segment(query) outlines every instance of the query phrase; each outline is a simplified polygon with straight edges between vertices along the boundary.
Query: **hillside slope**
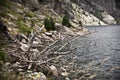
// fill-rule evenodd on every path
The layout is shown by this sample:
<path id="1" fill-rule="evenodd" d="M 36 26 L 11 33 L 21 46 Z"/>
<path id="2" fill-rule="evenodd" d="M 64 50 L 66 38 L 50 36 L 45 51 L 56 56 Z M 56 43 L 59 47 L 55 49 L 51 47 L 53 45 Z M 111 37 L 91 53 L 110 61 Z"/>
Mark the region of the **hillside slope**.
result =
<path id="1" fill-rule="evenodd" d="M 90 33 L 85 27 L 85 26 L 92 25 L 105 25 L 110 24 L 115 21 L 113 17 L 106 13 L 107 12 L 104 13 L 110 16 L 106 18 L 111 17 L 113 21 L 109 23 L 106 22 L 96 17 L 88 11 L 83 8 L 75 2 L 72 1 L 74 0 L 0 0 L 1 5 L 0 6 L 0 25 L 0 36 L 2 36 L 0 39 L 0 73 L 0 77 L 5 78 L 5 80 L 10 78 L 10 80 L 25 80 L 29 78 L 33 80 L 44 78 L 44 80 L 47 80 L 46 76 L 51 79 L 52 76 L 54 80 L 58 80 L 57 77 L 60 80 L 65 80 L 66 76 L 68 76 L 69 72 L 74 76 L 76 76 L 77 75 L 73 75 L 71 69 L 68 73 L 67 70 L 62 67 L 65 66 L 72 68 L 71 67 L 70 65 L 74 65 L 73 63 L 61 65 L 61 64 L 65 63 L 64 60 L 64 55 L 69 54 L 70 56 L 74 55 L 70 53 L 76 49 L 70 48 L 70 42 L 74 41 L 75 40 L 79 37 Z M 5 61 L 1 60 L 1 59 L 5 59 L 6 60 L 6 55 L 2 55 L 5 53 L 8 53 L 8 58 L 9 56 L 11 60 Z M 7 39 L 5 35 L 6 32 L 8 36 L 11 40 Z M 64 20 L 65 20 L 65 24 L 67 23 L 67 25 L 62 25 Z M 6 40 L 8 41 L 7 45 L 5 44 Z M 3 30 L 4 27 L 4 32 Z M 6 69 L 3 68 L 5 67 Z M 16 79 L 11 79 L 14 78 Z"/>
<path id="2" fill-rule="evenodd" d="M 82 9 L 82 8 L 75 3 L 71 2 L 73 1 L 67 0 L 48 0 L 50 1 L 46 0 L 34 0 L 36 1 L 30 0 L 29 2 L 25 1 L 19 2 L 23 4 L 23 3 L 27 6 L 32 10 L 34 11 L 34 10 L 38 12 L 38 13 L 43 15 L 46 16 L 50 16 L 55 17 L 56 15 L 57 21 L 61 16 L 62 18 L 65 14 L 69 15 L 69 16 L 72 21 L 77 21 L 75 22 L 83 21 L 81 22 L 85 25 L 104 25 L 104 23 L 97 18 L 91 14 L 90 15 L 87 11 L 83 10 Z"/>

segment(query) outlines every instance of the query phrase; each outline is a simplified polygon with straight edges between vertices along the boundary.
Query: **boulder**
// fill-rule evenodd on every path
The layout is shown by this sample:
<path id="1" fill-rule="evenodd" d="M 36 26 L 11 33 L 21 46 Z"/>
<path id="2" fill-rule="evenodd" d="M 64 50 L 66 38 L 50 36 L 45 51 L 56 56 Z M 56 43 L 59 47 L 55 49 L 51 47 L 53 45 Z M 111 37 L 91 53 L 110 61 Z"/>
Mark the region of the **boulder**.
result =
<path id="1" fill-rule="evenodd" d="M 76 29 L 80 30 L 84 27 L 82 26 L 80 26 L 79 23 L 75 22 L 73 22 L 71 21 L 70 23 L 72 26 L 73 27 Z"/>
<path id="2" fill-rule="evenodd" d="M 76 34 L 72 31 L 73 30 L 65 26 L 64 27 L 66 34 L 71 35 L 69 36 L 74 36 Z"/>
<path id="3" fill-rule="evenodd" d="M 117 24 L 116 20 L 113 18 L 115 17 L 113 17 L 107 13 L 105 12 L 102 13 L 103 20 L 105 23 L 110 24 Z"/>
<path id="4" fill-rule="evenodd" d="M 29 78 L 29 80 L 47 80 L 47 78 L 43 73 L 39 72 L 35 72 L 33 73 L 27 74 L 27 78 Z"/>
<path id="5" fill-rule="evenodd" d="M 59 31 L 64 31 L 64 29 L 62 25 L 63 24 L 57 23 L 56 22 L 55 27 L 56 31 L 61 32 Z"/>
<path id="6" fill-rule="evenodd" d="M 16 8 L 16 12 L 22 14 L 23 14 L 23 10 L 18 8 Z"/>
<path id="7" fill-rule="evenodd" d="M 28 41 L 28 39 L 24 34 L 20 33 L 19 32 L 16 36 L 16 38 L 20 41 L 22 41 L 23 38 L 25 41 Z"/>
<path id="8" fill-rule="evenodd" d="M 39 42 L 37 41 L 33 41 L 33 45 L 39 45 Z"/>
<path id="9" fill-rule="evenodd" d="M 40 5 L 38 0 L 21 0 L 22 3 L 26 5 L 32 9 L 38 9 Z"/>
<path id="10" fill-rule="evenodd" d="M 22 39 L 21 42 L 25 44 L 28 42 L 24 39 Z"/>
<path id="11" fill-rule="evenodd" d="M 58 77 L 58 71 L 56 67 L 52 65 L 51 64 L 50 68 L 54 76 Z"/>
<path id="12" fill-rule="evenodd" d="M 20 49 L 25 52 L 26 51 L 28 51 L 29 47 L 27 44 L 25 44 L 21 43 L 21 45 Z"/>
<path id="13" fill-rule="evenodd" d="M 47 40 L 50 40 L 50 37 L 43 33 L 41 34 L 42 38 L 43 38 Z"/>
<path id="14" fill-rule="evenodd" d="M 46 32 L 44 33 L 48 36 L 52 36 L 53 33 L 51 32 Z"/>

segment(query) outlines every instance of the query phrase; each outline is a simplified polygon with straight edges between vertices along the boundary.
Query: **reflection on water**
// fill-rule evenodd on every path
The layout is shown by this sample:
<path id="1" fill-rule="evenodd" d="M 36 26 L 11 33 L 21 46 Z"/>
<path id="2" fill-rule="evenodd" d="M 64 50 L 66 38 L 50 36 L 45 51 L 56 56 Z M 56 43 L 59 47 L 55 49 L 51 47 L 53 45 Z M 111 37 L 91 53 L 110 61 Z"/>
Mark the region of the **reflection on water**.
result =
<path id="1" fill-rule="evenodd" d="M 83 69 L 86 69 L 86 73 L 95 74 L 97 75 L 95 76 L 94 80 L 120 80 L 120 26 L 104 26 L 102 27 L 87 27 L 91 32 L 92 30 L 92 34 L 85 36 L 81 38 L 81 37 L 77 40 L 73 42 L 72 43 L 71 47 L 73 48 L 77 48 L 77 51 L 73 54 L 77 55 L 76 62 L 78 63 L 78 67 L 83 67 Z"/>

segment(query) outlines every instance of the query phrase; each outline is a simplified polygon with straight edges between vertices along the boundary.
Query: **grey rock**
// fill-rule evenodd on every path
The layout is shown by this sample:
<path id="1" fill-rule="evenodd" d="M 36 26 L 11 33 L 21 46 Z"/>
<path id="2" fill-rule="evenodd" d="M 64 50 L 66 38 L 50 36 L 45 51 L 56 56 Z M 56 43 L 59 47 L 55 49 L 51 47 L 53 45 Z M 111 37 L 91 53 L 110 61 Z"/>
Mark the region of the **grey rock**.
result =
<path id="1" fill-rule="evenodd" d="M 39 45 L 39 42 L 37 41 L 33 41 L 33 45 Z"/>
<path id="2" fill-rule="evenodd" d="M 17 20 L 19 19 L 15 16 L 9 13 L 7 13 L 8 16 L 13 19 Z"/>
<path id="3" fill-rule="evenodd" d="M 27 44 L 21 43 L 21 45 L 20 49 L 25 52 L 28 51 L 29 47 Z"/>
<path id="4" fill-rule="evenodd" d="M 69 78 L 65 78 L 65 80 L 71 80 Z"/>
<path id="5" fill-rule="evenodd" d="M 117 24 L 116 20 L 113 18 L 115 17 L 113 17 L 107 13 L 105 11 L 103 14 L 102 12 L 103 21 L 108 24 Z"/>
<path id="6" fill-rule="evenodd" d="M 18 69 L 19 72 L 22 72 L 24 70 L 22 69 Z"/>
<path id="7" fill-rule="evenodd" d="M 16 12 L 22 14 L 23 14 L 23 10 L 22 10 L 18 8 L 16 8 Z"/>
<path id="8" fill-rule="evenodd" d="M 16 36 L 16 38 L 20 41 L 22 41 L 22 39 L 26 39 L 24 40 L 28 41 L 28 39 L 24 34 L 20 33 L 19 32 Z"/>
<path id="9" fill-rule="evenodd" d="M 13 67 L 19 67 L 20 63 L 18 62 L 16 62 L 16 63 L 11 66 Z"/>
<path id="10" fill-rule="evenodd" d="M 47 78 L 43 73 L 39 72 L 33 72 L 35 73 L 28 74 L 28 76 L 27 77 L 31 79 L 29 80 L 33 79 L 31 80 L 47 80 Z"/>
<path id="11" fill-rule="evenodd" d="M 53 33 L 51 32 L 46 32 L 44 33 L 48 36 L 52 36 Z"/>
<path id="12" fill-rule="evenodd" d="M 25 39 L 22 39 L 21 42 L 25 44 L 27 43 Z"/>

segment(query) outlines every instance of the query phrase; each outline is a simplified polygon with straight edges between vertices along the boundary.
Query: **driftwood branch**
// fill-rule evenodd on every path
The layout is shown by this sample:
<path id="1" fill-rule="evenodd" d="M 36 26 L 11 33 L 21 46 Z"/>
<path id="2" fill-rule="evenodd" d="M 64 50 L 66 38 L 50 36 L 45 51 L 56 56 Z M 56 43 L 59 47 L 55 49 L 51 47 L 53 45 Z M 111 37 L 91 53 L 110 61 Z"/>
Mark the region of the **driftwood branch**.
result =
<path id="1" fill-rule="evenodd" d="M 35 61 L 23 60 L 19 60 L 22 62 L 30 63 L 34 63 L 38 65 L 46 64 L 48 62 L 56 58 L 51 58 L 45 61 Z"/>
<path id="2" fill-rule="evenodd" d="M 55 41 L 52 43 L 52 44 L 48 46 L 39 53 L 38 57 L 42 54 L 46 52 L 50 47 L 54 45 L 62 39 L 60 39 Z"/>
<path id="3" fill-rule="evenodd" d="M 29 45 L 29 47 L 28 51 L 29 53 L 31 46 L 32 48 L 33 41 L 36 36 L 39 32 L 41 32 L 44 27 L 44 25 L 39 29 L 38 29 L 35 33 L 30 39 L 27 44 Z"/>
<path id="4" fill-rule="evenodd" d="M 66 55 L 72 53 L 76 48 L 73 49 L 69 51 L 63 52 L 54 52 L 54 55 Z"/>
<path id="5" fill-rule="evenodd" d="M 28 44 L 32 44 L 33 41 L 36 36 L 39 32 L 42 32 L 40 31 L 44 28 L 44 24 L 40 29 L 38 29 L 35 33 L 30 39 L 28 42 Z"/>
<path id="6" fill-rule="evenodd" d="M 31 57 L 30 50 L 31 49 L 33 42 L 34 38 L 36 37 L 39 32 L 41 32 L 44 27 L 44 25 L 36 31 L 30 39 L 27 44 L 29 45 L 28 52 L 27 50 L 27 55 L 30 59 L 31 58 L 30 55 Z"/>

